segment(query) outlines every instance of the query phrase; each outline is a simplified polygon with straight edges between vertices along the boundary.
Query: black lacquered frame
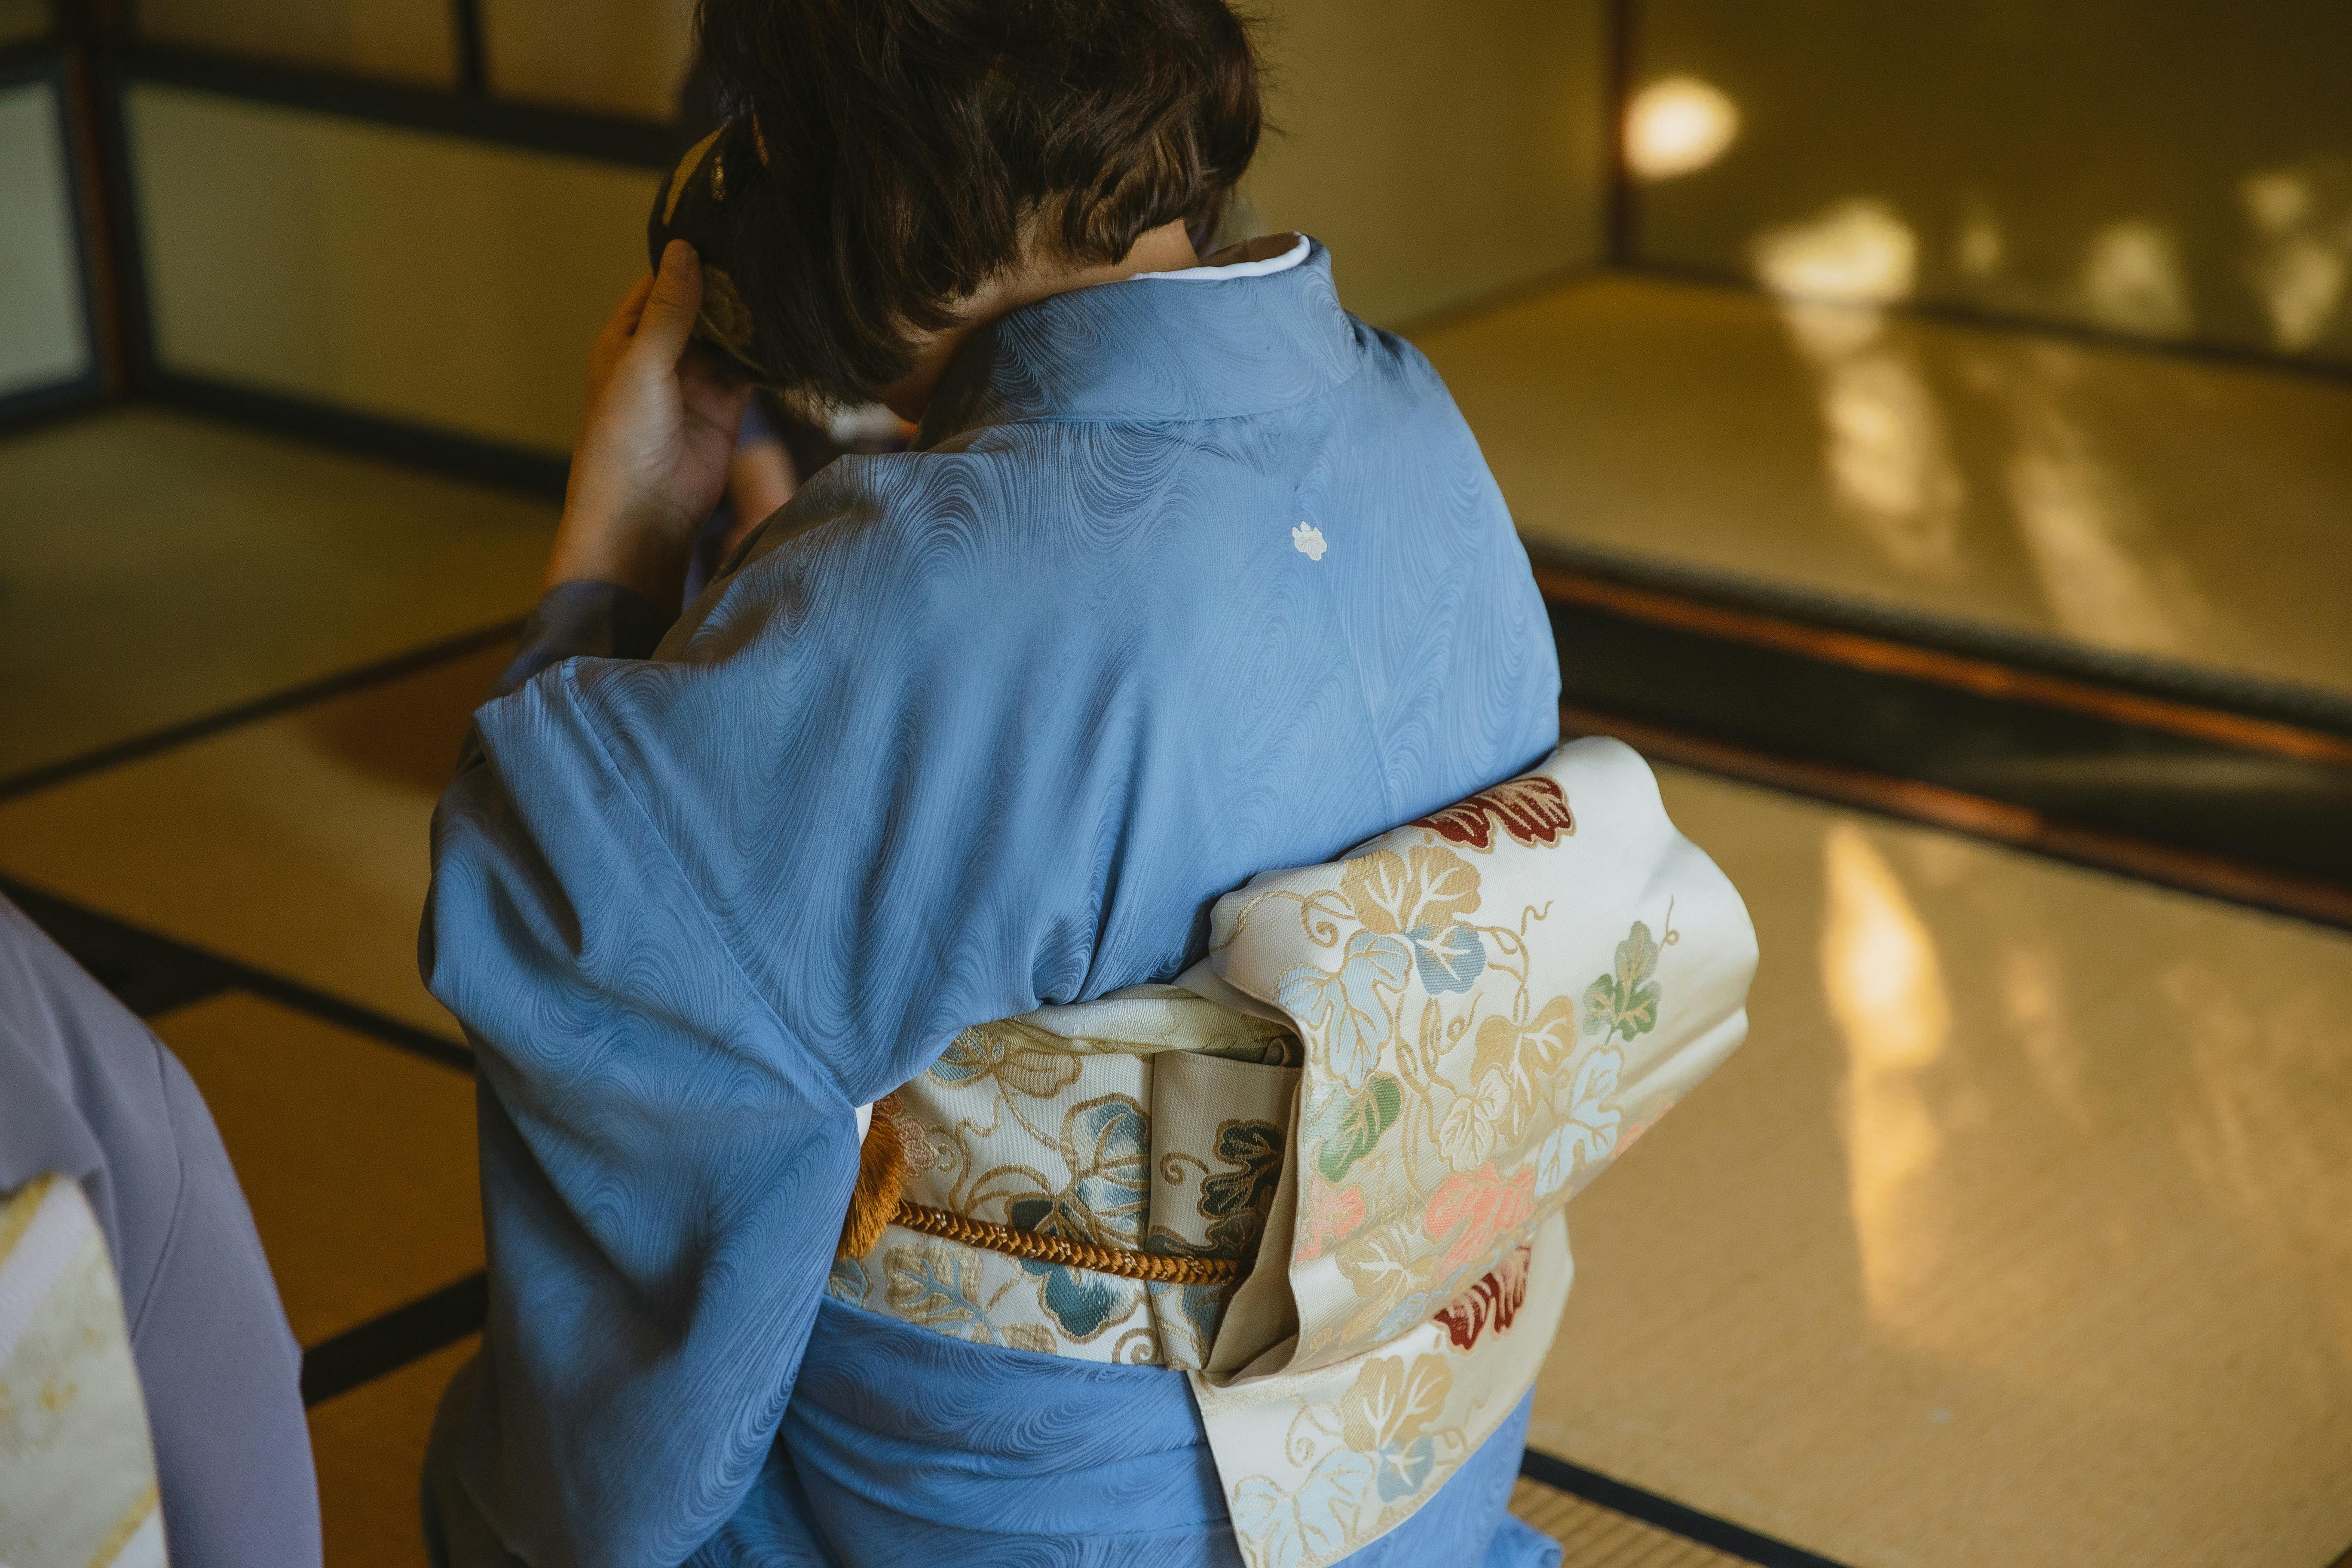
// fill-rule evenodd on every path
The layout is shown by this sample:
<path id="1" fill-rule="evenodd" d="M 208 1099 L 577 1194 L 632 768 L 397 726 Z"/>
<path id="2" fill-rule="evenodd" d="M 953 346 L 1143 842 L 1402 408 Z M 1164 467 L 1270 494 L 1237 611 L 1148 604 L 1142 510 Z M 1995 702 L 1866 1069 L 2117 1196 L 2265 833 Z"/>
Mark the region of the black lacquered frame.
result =
<path id="1" fill-rule="evenodd" d="M 51 35 L 0 54 L 0 85 L 45 79 L 58 85 L 73 189 L 87 328 L 94 350 L 93 369 L 80 379 L 0 397 L 0 428 L 95 404 L 110 395 L 132 394 L 410 465 L 541 494 L 561 495 L 566 464 L 562 456 L 172 369 L 157 354 L 125 102 L 133 87 L 155 83 L 308 112 L 645 170 L 650 177 L 668 169 L 677 151 L 671 129 L 656 121 L 507 100 L 492 95 L 479 0 L 450 0 L 454 85 L 441 89 L 348 72 L 141 42 L 131 1 L 63 0 Z"/>

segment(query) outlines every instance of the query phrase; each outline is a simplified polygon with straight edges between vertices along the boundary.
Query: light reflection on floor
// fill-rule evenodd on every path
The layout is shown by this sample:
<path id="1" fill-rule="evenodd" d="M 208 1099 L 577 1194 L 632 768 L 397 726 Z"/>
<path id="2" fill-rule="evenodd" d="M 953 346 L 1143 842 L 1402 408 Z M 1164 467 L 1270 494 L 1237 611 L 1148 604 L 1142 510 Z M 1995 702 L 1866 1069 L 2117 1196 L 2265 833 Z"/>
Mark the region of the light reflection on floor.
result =
<path id="1" fill-rule="evenodd" d="M 1952 1003 L 1932 934 L 1906 893 L 1900 878 L 1864 829 L 1852 821 L 1839 821 L 1824 835 L 1824 905 L 1819 958 L 1822 991 L 1847 1059 L 1840 1106 L 1853 1228 L 1864 1303 L 1874 1322 L 1898 1334 L 1910 1315 L 1915 1282 L 1937 1232 L 1915 1212 L 1915 1190 L 1934 1173 L 1943 1144 L 1929 1080 L 1952 1043 Z"/>
<path id="2" fill-rule="evenodd" d="M 1717 858 L 1749 901 L 1764 951 L 1747 1047 L 1570 1208 L 1579 1283 L 1538 1395 L 1534 1440 L 1570 1458 L 1853 1564 L 1948 1565 L 2329 1563 L 2352 1535 L 2352 938 L 1670 769 L 1664 794 L 1680 826 Z"/>
<path id="3" fill-rule="evenodd" d="M 2337 935 L 1687 773 L 1667 773 L 1669 806 L 1731 874 L 1753 909 L 1765 952 L 1748 1047 L 1572 1208 L 1580 1279 L 1538 1398 L 1535 1440 L 1573 1460 L 1864 1568 L 2329 1562 L 2352 1525 L 2352 942 Z M 1549 389 L 1491 379 L 1565 400 L 1480 429 L 1527 523 L 1935 608 L 2064 630 L 2043 563 L 2099 555 L 2032 544 L 2005 466 L 2028 458 L 2130 474 L 2137 520 L 2107 532 L 2113 552 L 2213 611 L 2176 616 L 2190 653 L 2219 658 L 2232 616 L 2275 595 L 2278 647 L 2305 668 L 2352 634 L 2316 614 L 2326 573 L 2247 550 L 2219 570 L 2154 447 L 2201 409 L 2284 462 L 2274 489 L 2249 487 L 2247 537 L 2283 537 L 2352 484 L 2352 457 L 2323 443 L 2339 389 L 2261 379 L 2235 404 L 2200 367 L 2120 369 L 2089 351 L 1950 334 L 1891 317 L 1816 360 L 1768 302 L 1635 281 L 1529 307 L 1537 348 L 1576 349 Z M 0 805 L 0 869 L 429 1029 L 452 1027 L 415 982 L 414 940 L 430 807 L 471 707 L 501 656 L 492 650 Z M 465 1205 L 463 1079 L 404 1088 L 380 1192 L 279 1127 L 333 1128 L 355 1086 L 437 1071 L 235 997 L 158 1020 L 189 1051 L 254 1184 L 297 1316 L 321 1333 L 474 1267 L 478 1239 Z M 1967 501 L 1955 514 L 1957 575 L 1912 571 L 1855 532 L 1824 464 L 1823 368 L 1884 351 L 1938 402 Z M 338 1561 L 414 1563 L 416 1460 L 449 1353 L 321 1405 L 312 1423 Z M 489 497 L 480 521 L 399 545 L 423 626 L 503 603 L 532 521 Z M 1521 1504 L 1584 1542 L 1571 1563 L 1710 1562 L 1704 1551 L 1531 1494 Z M 77 692 L 155 663 L 129 643 L 96 658 L 22 665 L 16 711 L 72 715 Z M 398 636 L 381 582 L 323 574 L 301 626 Z M 227 495 L 243 461 L 260 494 L 283 493 L 317 455 L 242 437 L 208 479 Z M 182 589 L 242 605 L 237 556 L 176 557 Z M 376 500 L 330 485 L 304 504 L 352 506 L 330 529 L 362 541 Z M 26 726 L 17 736 L 37 755 L 79 731 Z M 135 554 L 137 514 L 125 510 L 104 536 Z M 347 1240 L 371 1203 L 401 1217 Z M 1983 353 L 2014 385 L 1969 381 Z M 2149 537 L 2186 564 L 2150 566 Z M 209 663 L 199 684 L 253 673 Z M 1654 416 L 1680 399 L 1688 427 Z"/>
<path id="4" fill-rule="evenodd" d="M 1614 274 L 1419 334 L 1469 420 L 1530 542 L 1589 548 L 1957 621 L 2352 695 L 2352 383 L 1935 322 L 1882 309 L 1908 291 L 1907 233 L 1889 213 L 1862 202 L 1761 244 L 1757 260 L 1799 298 L 1787 301 L 1708 286 Z"/>

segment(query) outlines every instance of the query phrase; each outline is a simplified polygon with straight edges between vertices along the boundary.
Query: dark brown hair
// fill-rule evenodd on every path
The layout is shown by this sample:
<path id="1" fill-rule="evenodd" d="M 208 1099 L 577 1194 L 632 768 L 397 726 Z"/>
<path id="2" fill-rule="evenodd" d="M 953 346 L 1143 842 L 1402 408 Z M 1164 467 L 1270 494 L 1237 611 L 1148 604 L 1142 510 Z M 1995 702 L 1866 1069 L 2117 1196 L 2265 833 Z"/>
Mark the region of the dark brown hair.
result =
<path id="1" fill-rule="evenodd" d="M 756 359 L 793 387 L 840 401 L 862 401 L 908 369 L 914 334 L 949 326 L 955 305 L 1039 246 L 1080 265 L 1117 262 L 1146 231 L 1179 220 L 1205 243 L 1255 150 L 1262 126 L 1257 66 L 1250 27 L 1223 0 L 700 0 L 699 24 L 708 62 L 732 108 L 753 115 L 768 162 L 740 195 L 726 263 L 752 316 Z"/>

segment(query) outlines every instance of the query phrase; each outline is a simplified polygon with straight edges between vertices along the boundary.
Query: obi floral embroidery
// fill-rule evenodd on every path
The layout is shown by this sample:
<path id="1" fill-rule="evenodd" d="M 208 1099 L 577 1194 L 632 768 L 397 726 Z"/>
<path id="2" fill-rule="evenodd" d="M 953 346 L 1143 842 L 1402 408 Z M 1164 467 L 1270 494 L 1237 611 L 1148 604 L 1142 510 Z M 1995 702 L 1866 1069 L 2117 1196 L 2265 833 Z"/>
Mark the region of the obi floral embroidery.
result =
<path id="1" fill-rule="evenodd" d="M 108 1242 L 82 1186 L 69 1175 L 51 1173 L 0 1195 L 0 1556 L 18 1568 L 155 1568 L 166 1562 L 163 1521 L 144 1397 Z"/>
<path id="2" fill-rule="evenodd" d="M 1299 1046 L 1288 1026 L 1242 1014 L 1167 987 L 1141 987 L 1087 1006 L 1055 1009 L 963 1031 L 929 1071 L 877 1105 L 876 1116 L 890 1118 L 905 1153 L 904 1199 L 954 1215 L 1113 1248 L 1246 1261 L 1255 1258 L 1282 1172 Z M 1018 1258 L 892 1225 L 865 1255 L 835 1264 L 828 1287 L 836 1299 L 974 1342 L 1110 1362 L 1201 1365 L 1220 1324 L 1232 1285 L 1161 1285 L 1034 1258 Z"/>
<path id="3" fill-rule="evenodd" d="M 1519 1247 L 1475 1283 L 1471 1289 L 1436 1314 L 1436 1321 L 1444 1327 L 1451 1343 L 1459 1350 L 1474 1350 L 1481 1334 L 1490 1326 L 1498 1333 L 1508 1331 L 1526 1298 L 1531 1247 Z"/>
<path id="4" fill-rule="evenodd" d="M 1379 1538 L 1419 1509 L 1517 1405 L 1542 1363 L 1573 1276 L 1562 1205 L 1741 1041 L 1755 939 L 1736 892 L 1666 819 L 1647 768 L 1622 744 L 1586 741 L 1560 748 L 1538 770 L 1379 837 L 1338 863 L 1265 875 L 1216 905 L 1210 957 L 1171 987 L 1149 987 L 968 1030 L 885 1108 L 908 1148 L 907 1198 L 956 1215 L 1118 1247 L 1244 1263 L 1237 1285 L 1163 1285 L 992 1252 L 892 1226 L 870 1252 L 834 1269 L 840 1297 L 977 1342 L 1094 1359 L 1160 1363 L 1189 1371 L 1244 1556 L 1253 1568 L 1320 1568 Z"/>
<path id="5" fill-rule="evenodd" d="M 1565 795 L 1557 782 L 1539 773 L 1508 781 L 1409 825 L 1428 828 L 1453 843 L 1465 845 L 1482 852 L 1492 848 L 1492 830 L 1498 825 L 1523 847 L 1553 844 L 1560 835 L 1575 833 L 1575 822 Z"/>
<path id="6" fill-rule="evenodd" d="M 1255 1568 L 1317 1568 L 1362 1546 L 1409 1516 L 1514 1407 L 1540 1365 L 1571 1275 L 1561 1206 L 1740 1041 L 1756 949 L 1744 908 L 1719 871 L 1671 826 L 1645 765 L 1615 742 L 1580 742 L 1560 748 L 1538 769 L 1378 837 L 1335 864 L 1262 876 L 1216 906 L 1210 958 L 1181 983 L 1286 1016 L 1297 1026 L 1304 1053 L 1291 1185 L 1195 1386 L 1244 1553 Z"/>

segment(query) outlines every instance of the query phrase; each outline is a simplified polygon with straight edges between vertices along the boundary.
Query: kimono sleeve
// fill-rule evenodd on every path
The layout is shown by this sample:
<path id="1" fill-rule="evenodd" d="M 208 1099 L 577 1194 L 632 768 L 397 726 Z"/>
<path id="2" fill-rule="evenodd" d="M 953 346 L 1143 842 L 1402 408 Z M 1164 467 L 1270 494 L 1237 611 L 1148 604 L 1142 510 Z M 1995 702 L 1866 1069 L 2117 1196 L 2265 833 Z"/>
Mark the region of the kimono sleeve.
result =
<path id="1" fill-rule="evenodd" d="M 681 1563 L 739 1507 L 772 1443 L 821 1296 L 856 1164 L 854 1109 L 925 1068 L 958 1027 L 1077 993 L 1087 983 L 1108 868 L 1093 834 L 1067 832 L 1075 796 L 1119 797 L 1120 779 L 1072 782 L 1061 759 L 1087 753 L 1064 729 L 1068 689 L 1016 629 L 1003 647 L 905 632 L 950 623 L 995 594 L 983 565 L 902 540 L 834 548 L 818 537 L 760 563 L 684 646 L 651 661 L 574 659 L 545 670 L 478 716 L 480 753 L 446 794 L 434 826 L 435 877 L 419 951 L 428 987 L 463 1022 L 477 1051 L 491 1310 L 479 1366 L 453 1389 L 434 1461 L 509 1552 L 535 1565 Z"/>
<path id="2" fill-rule="evenodd" d="M 480 1370 L 458 1389 L 477 1408 L 444 1414 L 451 1464 L 472 1506 L 512 1553 L 534 1564 L 681 1563 L 733 1510 L 767 1452 L 812 1321 L 835 1238 L 820 1216 L 841 1212 L 855 1172 L 856 1135 L 850 1102 L 786 1033 L 730 961 L 677 867 L 557 670 L 512 696 L 485 757 L 453 784 L 436 818 L 435 878 L 420 952 L 428 985 L 465 1024 L 479 1061 L 480 1157 L 492 1290 Z"/>

